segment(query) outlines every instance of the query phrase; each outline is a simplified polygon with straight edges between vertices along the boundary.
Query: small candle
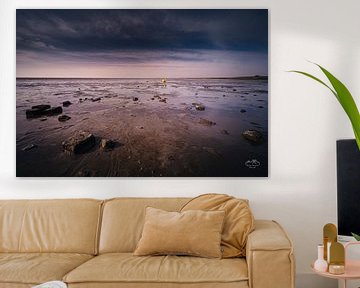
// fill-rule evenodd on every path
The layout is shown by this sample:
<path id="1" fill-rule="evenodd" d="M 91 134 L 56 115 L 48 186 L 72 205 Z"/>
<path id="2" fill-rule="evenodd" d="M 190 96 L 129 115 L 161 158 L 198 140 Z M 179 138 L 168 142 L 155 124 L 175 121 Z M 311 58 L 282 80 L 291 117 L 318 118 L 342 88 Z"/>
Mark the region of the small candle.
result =
<path id="1" fill-rule="evenodd" d="M 333 264 L 329 265 L 329 273 L 337 275 L 340 274 L 344 274 L 345 272 L 345 266 L 343 265 L 338 265 Z"/>

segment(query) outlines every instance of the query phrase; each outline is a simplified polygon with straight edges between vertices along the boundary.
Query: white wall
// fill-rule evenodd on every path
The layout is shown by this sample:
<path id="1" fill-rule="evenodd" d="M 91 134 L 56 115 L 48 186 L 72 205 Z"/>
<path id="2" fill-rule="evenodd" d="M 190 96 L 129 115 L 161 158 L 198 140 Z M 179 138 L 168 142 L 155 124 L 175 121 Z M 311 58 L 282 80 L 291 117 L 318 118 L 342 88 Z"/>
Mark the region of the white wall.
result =
<path id="1" fill-rule="evenodd" d="M 119 196 L 191 196 L 209 192 L 226 193 L 250 199 L 256 217 L 278 220 L 287 230 L 294 242 L 297 260 L 298 288 L 335 287 L 335 282 L 326 283 L 310 272 L 309 265 L 316 255 L 316 246 L 321 240 L 322 226 L 328 222 L 336 222 L 336 182 L 335 139 L 353 137 L 346 117 L 332 95 L 322 87 L 302 77 L 285 71 L 293 68 L 316 71 L 306 60 L 311 60 L 322 64 L 344 81 L 360 103 L 360 33 L 359 0 L 342 1 L 314 0 L 291 1 L 287 0 L 267 0 L 199 1 L 187 0 L 166 2 L 166 8 L 206 7 L 211 8 L 268 8 L 270 17 L 270 74 L 271 78 L 270 103 L 270 176 L 266 179 L 219 178 L 151 179 L 120 178 L 116 179 L 15 179 L 15 172 L 15 36 L 15 8 L 147 8 L 164 7 L 164 1 L 98 0 L 64 0 L 60 1 L 34 0 L 2 0 L 0 6 L 0 53 L 0 96 L 0 198 L 53 198 L 84 197 L 105 198 Z"/>

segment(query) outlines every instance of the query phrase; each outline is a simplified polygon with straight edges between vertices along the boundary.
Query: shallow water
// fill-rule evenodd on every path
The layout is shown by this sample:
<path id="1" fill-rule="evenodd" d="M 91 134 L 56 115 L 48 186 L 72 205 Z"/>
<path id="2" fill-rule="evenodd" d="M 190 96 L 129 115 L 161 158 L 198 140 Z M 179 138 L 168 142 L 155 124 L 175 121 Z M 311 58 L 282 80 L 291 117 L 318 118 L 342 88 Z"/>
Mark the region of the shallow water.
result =
<path id="1" fill-rule="evenodd" d="M 163 88 L 160 79 L 17 79 L 17 176 L 227 176 L 238 177 L 267 176 L 268 160 L 268 80 L 204 79 L 168 79 L 167 86 Z M 68 155 L 63 152 L 61 143 L 76 132 L 82 130 L 91 131 L 99 142 L 101 138 L 115 139 L 120 145 L 113 150 L 105 152 L 97 147 L 82 155 Z M 71 106 L 63 108 L 63 113 L 71 117 L 69 121 L 59 122 L 57 116 L 32 119 L 26 119 L 25 110 L 36 104 L 49 104 L 53 106 L 61 106 L 67 100 L 73 102 Z M 255 145 L 242 137 L 242 133 L 247 129 L 256 129 L 263 134 L 264 140 L 262 144 Z M 252 158 L 257 160 L 262 164 L 255 168 L 248 168 L 244 163 Z M 199 123 L 201 118 L 216 122 L 215 126 L 207 126 Z M 205 107 L 205 111 L 197 111 L 192 103 L 202 103 Z M 28 151 L 22 149 L 31 144 L 38 146 Z M 155 96 L 166 98 L 166 103 L 160 102 Z M 99 97 L 101 101 L 93 102 L 89 99 Z M 133 101 L 133 97 L 138 97 L 139 101 Z M 247 112 L 241 113 L 242 108 Z"/>

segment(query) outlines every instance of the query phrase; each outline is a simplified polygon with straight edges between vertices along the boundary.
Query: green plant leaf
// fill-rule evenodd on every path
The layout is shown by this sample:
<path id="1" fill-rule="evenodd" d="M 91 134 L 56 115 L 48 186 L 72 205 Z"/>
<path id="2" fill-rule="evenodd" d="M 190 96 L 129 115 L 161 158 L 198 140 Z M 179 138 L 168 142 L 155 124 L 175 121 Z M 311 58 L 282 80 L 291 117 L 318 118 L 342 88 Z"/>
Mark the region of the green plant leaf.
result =
<path id="1" fill-rule="evenodd" d="M 359 149 L 360 151 L 360 115 L 358 109 L 354 100 L 351 94 L 344 84 L 333 75 L 327 70 L 318 64 L 313 63 L 318 66 L 328 79 L 333 87 L 333 89 L 328 85 L 324 82 L 318 78 L 308 73 L 300 71 L 294 70 L 288 72 L 293 72 L 304 75 L 320 83 L 329 89 L 334 95 L 342 106 L 350 121 L 353 129 L 356 140 Z"/>
<path id="2" fill-rule="evenodd" d="M 360 241 L 360 235 L 353 233 L 351 233 L 354 238 L 358 241 Z"/>

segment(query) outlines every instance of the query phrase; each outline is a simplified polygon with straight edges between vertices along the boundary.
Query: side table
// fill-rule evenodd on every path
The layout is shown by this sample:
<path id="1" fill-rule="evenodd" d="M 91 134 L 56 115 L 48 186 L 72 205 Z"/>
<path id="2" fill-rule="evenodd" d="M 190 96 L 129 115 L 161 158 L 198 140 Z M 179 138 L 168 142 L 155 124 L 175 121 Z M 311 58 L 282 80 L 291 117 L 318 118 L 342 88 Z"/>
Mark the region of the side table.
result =
<path id="1" fill-rule="evenodd" d="M 314 272 L 320 276 L 329 278 L 338 279 L 338 280 L 343 282 L 343 288 L 347 288 L 347 281 L 349 280 L 353 280 L 360 279 L 360 259 L 358 260 L 348 260 L 347 257 L 347 249 L 349 246 L 356 245 L 360 245 L 360 242 L 349 242 L 344 245 L 345 249 L 345 272 L 346 273 L 337 275 L 327 272 L 321 272 L 314 269 L 314 265 L 312 263 L 311 267 Z"/>

